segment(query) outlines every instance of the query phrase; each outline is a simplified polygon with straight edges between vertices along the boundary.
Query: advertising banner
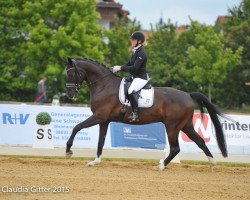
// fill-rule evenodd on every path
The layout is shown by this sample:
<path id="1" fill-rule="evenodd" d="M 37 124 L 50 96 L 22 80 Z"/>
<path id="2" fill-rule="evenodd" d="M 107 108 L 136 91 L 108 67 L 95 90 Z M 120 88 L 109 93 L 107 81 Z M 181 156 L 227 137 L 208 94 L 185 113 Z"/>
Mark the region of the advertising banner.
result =
<path id="1" fill-rule="evenodd" d="M 112 147 L 123 147 L 138 148 L 159 149 L 164 149 L 166 144 L 166 140 L 165 127 L 162 123 L 156 123 L 145 125 L 131 125 L 120 123 L 111 123 L 110 127 L 111 135 L 111 143 Z"/>
<path id="2" fill-rule="evenodd" d="M 15 145 L 32 146 L 34 142 L 34 137 L 37 132 L 36 116 L 39 112 L 44 111 L 48 112 L 52 118 L 51 131 L 53 138 L 54 147 L 65 147 L 67 141 L 70 136 L 74 126 L 90 117 L 92 113 L 89 107 L 84 107 L 45 106 L 41 105 L 26 105 L 0 104 L 0 145 Z M 165 126 L 161 123 L 157 123 L 145 125 L 131 125 L 120 123 L 110 123 L 106 139 L 104 148 L 138 148 L 161 149 L 165 147 L 169 148 L 168 140 L 165 133 Z M 229 153 L 236 154 L 250 154 L 250 116 L 246 115 L 226 115 L 234 121 L 222 117 L 220 120 L 223 130 L 224 130 Z M 204 140 L 212 153 L 220 153 L 218 148 L 214 129 L 209 115 L 204 115 L 202 120 L 200 114 L 194 114 L 193 120 L 194 128 Z M 97 146 L 99 133 L 99 125 L 83 129 L 76 135 L 73 146 L 75 147 L 88 148 L 96 148 Z M 181 152 L 202 152 L 194 142 L 189 139 L 184 132 L 180 132 L 179 137 Z"/>
<path id="3" fill-rule="evenodd" d="M 20 105 L 0 104 L 0 145 L 33 145 L 34 136 L 37 132 L 36 115 L 41 111 L 49 113 L 52 119 L 51 127 L 52 131 L 54 146 L 56 147 L 65 146 L 74 126 L 81 122 L 85 120 L 92 115 L 90 108 L 84 107 L 68 107 L 52 106 Z M 76 136 L 74 142 L 74 147 L 97 147 L 98 138 L 99 134 L 99 126 L 97 125 L 92 127 L 81 130 Z M 106 147 L 110 147 L 110 137 L 108 133 L 106 140 Z"/>
<path id="4" fill-rule="evenodd" d="M 250 154 L 250 116 L 238 115 L 227 115 L 227 118 L 220 118 L 221 125 L 224 132 L 229 153 L 242 154 Z M 194 114 L 193 119 L 193 123 L 194 127 L 197 132 L 204 140 L 206 144 L 211 151 L 215 153 L 220 153 L 217 143 L 215 132 L 211 119 L 206 113 L 203 117 L 203 122 L 200 114 Z M 188 138 L 184 132 L 180 132 L 179 140 L 181 145 L 181 150 L 185 152 L 202 152 L 195 143 Z"/>

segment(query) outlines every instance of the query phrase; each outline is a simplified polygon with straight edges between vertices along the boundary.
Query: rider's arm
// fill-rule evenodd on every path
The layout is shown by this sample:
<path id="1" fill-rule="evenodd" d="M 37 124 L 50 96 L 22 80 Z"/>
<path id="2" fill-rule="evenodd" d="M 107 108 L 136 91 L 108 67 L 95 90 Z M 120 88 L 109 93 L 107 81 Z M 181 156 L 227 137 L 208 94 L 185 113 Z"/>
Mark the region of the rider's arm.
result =
<path id="1" fill-rule="evenodd" d="M 138 70 L 142 65 L 146 58 L 146 55 L 141 53 L 138 53 L 135 61 L 134 64 L 133 64 L 129 62 L 128 65 L 125 65 L 121 67 L 121 71 L 132 72 L 132 73 Z"/>

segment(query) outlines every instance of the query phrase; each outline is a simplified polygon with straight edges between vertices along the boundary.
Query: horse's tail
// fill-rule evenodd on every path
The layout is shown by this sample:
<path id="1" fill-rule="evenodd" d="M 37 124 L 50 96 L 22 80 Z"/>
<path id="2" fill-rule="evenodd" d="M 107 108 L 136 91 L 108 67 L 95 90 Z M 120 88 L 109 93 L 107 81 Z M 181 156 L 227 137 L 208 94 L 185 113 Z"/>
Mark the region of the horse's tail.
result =
<path id="1" fill-rule="evenodd" d="M 226 142 L 223 130 L 221 124 L 219 120 L 218 115 L 224 117 L 222 113 L 216 108 L 216 106 L 211 103 L 206 96 L 200 93 L 196 92 L 191 92 L 190 95 L 192 99 L 196 101 L 201 112 L 201 114 L 204 114 L 204 108 L 206 108 L 210 116 L 212 121 L 215 128 L 217 143 L 220 149 L 223 156 L 226 157 L 227 157 L 227 149 Z"/>

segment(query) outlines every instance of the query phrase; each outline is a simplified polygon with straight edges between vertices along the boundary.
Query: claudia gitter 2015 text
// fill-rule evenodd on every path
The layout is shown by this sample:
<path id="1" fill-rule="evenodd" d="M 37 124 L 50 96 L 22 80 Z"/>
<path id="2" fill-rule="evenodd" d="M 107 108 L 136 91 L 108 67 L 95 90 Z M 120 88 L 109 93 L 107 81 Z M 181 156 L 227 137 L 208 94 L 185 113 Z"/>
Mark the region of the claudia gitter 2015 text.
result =
<path id="1" fill-rule="evenodd" d="M 1 192 L 4 193 L 37 193 L 66 193 L 70 192 L 70 191 L 69 187 L 61 186 L 46 187 L 42 186 L 33 186 L 29 187 L 19 186 L 2 186 L 1 188 Z"/>

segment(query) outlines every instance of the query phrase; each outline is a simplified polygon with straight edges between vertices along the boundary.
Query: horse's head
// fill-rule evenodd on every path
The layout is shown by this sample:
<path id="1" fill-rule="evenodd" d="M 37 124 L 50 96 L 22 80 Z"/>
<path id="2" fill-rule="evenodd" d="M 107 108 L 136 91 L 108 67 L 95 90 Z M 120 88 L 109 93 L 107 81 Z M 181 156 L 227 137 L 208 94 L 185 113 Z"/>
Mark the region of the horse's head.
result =
<path id="1" fill-rule="evenodd" d="M 82 83 L 84 79 L 83 75 L 82 75 L 77 67 L 77 65 L 76 61 L 75 61 L 70 58 L 68 58 L 67 66 L 66 71 L 66 82 L 67 94 L 68 98 L 73 99 L 75 99 L 77 95 Z"/>
<path id="2" fill-rule="evenodd" d="M 107 67 L 101 64 L 96 61 L 90 60 L 92 59 L 80 58 L 74 59 L 68 58 L 67 62 L 66 75 L 66 80 L 67 94 L 68 98 L 73 99 L 76 97 L 79 90 L 84 80 L 89 87 L 94 88 L 99 86 L 103 87 L 103 83 L 104 84 L 110 83 L 110 79 L 106 79 L 111 75 L 113 75 L 112 71 Z"/>

